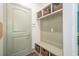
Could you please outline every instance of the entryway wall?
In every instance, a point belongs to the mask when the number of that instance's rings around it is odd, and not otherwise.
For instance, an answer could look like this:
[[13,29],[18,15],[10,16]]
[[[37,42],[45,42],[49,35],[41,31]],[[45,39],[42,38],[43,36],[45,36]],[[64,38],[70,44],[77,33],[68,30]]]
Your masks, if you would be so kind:
[[[72,55],[77,55],[77,41],[75,36],[77,35],[75,33],[76,33],[76,30],[75,27],[76,27],[76,13],[74,11],[76,11],[75,4],[70,4],[70,3],[69,4],[68,3],[67,4],[66,3],[63,5],[63,14],[64,16],[63,16],[63,32],[65,33],[63,34],[63,43],[64,43],[63,48],[64,48],[64,56],[72,56]],[[32,34],[32,40],[34,41],[32,42],[33,46],[32,47],[34,48],[34,43],[36,40],[40,40],[40,36],[39,36],[40,32],[39,32],[39,28],[37,22],[36,22],[36,18],[35,18],[36,17],[35,14],[33,16],[35,16],[35,17],[32,18],[35,20],[34,22],[36,25],[35,25],[36,27],[35,28],[32,28],[32,30],[33,32],[32,32],[33,34]],[[3,4],[0,3],[0,21],[3,22]],[[0,56],[3,55],[3,36],[2,39],[0,40]],[[41,6],[38,8],[38,7],[36,9],[40,9]],[[32,5],[30,5],[31,7]],[[33,9],[34,7],[32,7]],[[25,4],[26,5],[26,4]],[[40,5],[40,4],[39,4]],[[28,5],[29,6],[29,5]],[[75,9],[75,10],[74,9]],[[35,12],[34,12],[35,13]],[[4,36],[4,35],[3,35]]]
[[77,56],[78,55],[77,52],[78,54],[77,47],[77,4],[75,3],[71,4],[73,3],[64,3],[63,6],[63,47],[64,51],[63,49],[64,53],[64,56]]

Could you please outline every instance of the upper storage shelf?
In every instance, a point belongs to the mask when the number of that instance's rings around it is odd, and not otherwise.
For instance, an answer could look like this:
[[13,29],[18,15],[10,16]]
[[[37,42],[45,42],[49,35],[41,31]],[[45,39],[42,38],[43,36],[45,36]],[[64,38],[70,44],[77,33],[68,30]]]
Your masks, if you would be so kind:
[[37,11],[37,15],[38,19],[42,19],[48,17],[48,16],[57,14],[62,12],[63,8],[62,10],[62,3],[54,3],[50,4],[38,12]]

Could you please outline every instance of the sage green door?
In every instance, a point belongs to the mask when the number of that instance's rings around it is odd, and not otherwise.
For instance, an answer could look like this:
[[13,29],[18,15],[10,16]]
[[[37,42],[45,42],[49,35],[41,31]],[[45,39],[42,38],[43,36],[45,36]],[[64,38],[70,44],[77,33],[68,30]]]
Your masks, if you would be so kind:
[[7,10],[6,8],[7,12],[6,10],[7,22],[7,35],[6,50],[6,55],[26,55],[30,52],[32,48],[31,35],[31,10],[22,6],[15,4],[7,4]]

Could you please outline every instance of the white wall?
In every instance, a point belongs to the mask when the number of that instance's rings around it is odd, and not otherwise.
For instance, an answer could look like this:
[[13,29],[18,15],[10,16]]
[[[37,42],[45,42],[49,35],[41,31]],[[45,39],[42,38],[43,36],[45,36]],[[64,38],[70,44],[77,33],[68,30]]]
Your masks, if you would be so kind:
[[[0,3],[0,22],[4,23],[3,22],[3,4]],[[0,56],[4,55],[3,54],[3,36],[0,40]]]
[[77,40],[76,36],[77,38],[76,33],[76,23],[77,25],[76,20],[77,20],[76,17],[77,15],[76,10],[75,6],[76,8],[75,4],[67,3],[63,4],[64,7],[63,8],[63,51],[65,56],[68,56],[77,55]]

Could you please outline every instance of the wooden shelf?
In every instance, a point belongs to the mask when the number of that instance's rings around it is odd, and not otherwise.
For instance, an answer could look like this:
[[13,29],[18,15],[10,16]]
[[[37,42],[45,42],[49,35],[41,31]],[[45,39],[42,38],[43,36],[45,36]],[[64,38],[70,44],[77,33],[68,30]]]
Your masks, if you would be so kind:
[[63,55],[62,51],[63,50],[52,45],[48,44],[44,42],[38,42],[35,44],[37,44],[41,47],[42,47],[47,50],[51,53],[52,53],[58,56],[62,56]]
[[37,19],[42,19],[47,17],[53,15],[60,13],[62,13],[62,10],[64,9],[60,9],[58,10],[46,15],[39,18]]

